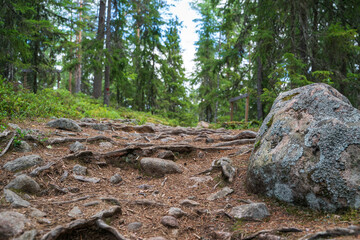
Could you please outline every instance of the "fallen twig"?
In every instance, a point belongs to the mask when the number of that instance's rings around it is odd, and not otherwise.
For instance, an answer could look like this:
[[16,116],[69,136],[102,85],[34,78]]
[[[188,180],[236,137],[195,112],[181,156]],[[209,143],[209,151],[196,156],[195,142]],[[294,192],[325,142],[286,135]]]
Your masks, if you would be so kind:
[[57,204],[61,205],[62,204],[66,204],[80,201],[88,199],[97,196],[95,195],[89,195],[82,197],[66,201],[54,202],[50,203],[53,204]]
[[11,145],[14,140],[15,136],[15,134],[14,132],[12,137],[5,148],[0,154],[0,158],[1,157],[7,152]]
[[295,228],[288,228],[284,227],[284,228],[275,229],[265,230],[261,230],[257,232],[246,237],[242,238],[242,240],[251,240],[256,238],[257,237],[262,234],[273,233],[279,232],[283,233],[296,232],[302,232],[302,230]]
[[163,187],[165,184],[168,178],[166,176],[165,179],[162,181],[161,186]]
[[228,146],[244,144],[250,144],[255,143],[255,139],[239,139],[241,140],[236,140],[225,142],[214,144],[213,147],[217,147]]
[[328,238],[344,236],[356,236],[360,235],[360,227],[356,226],[350,226],[347,228],[337,228],[331,229],[321,232],[316,233],[309,236],[306,236],[302,239],[307,240],[312,240],[324,238]]

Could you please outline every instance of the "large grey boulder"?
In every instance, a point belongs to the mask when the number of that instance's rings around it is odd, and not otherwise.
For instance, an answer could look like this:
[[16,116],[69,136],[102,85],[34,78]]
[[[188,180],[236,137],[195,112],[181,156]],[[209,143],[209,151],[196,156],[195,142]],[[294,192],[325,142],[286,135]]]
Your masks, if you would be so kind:
[[182,173],[183,171],[180,165],[179,165],[172,161],[156,158],[142,158],[140,162],[140,164],[145,173],[150,174],[148,175],[162,176],[166,174],[178,173]]
[[81,131],[81,127],[74,121],[70,119],[64,118],[60,118],[51,121],[46,124],[49,127],[51,127],[66,130],[78,132]]
[[24,215],[20,213],[12,211],[7,211],[3,212],[0,212],[0,239],[5,240],[10,239],[15,236],[20,234],[24,230],[25,226],[25,225],[28,221]]
[[12,161],[7,162],[3,167],[7,170],[13,172],[24,170],[29,168],[33,166],[42,164],[43,162],[42,158],[38,155],[29,155],[27,156],[21,157],[16,159]]
[[275,101],[270,112],[264,121],[259,131],[249,165],[247,175],[247,187],[251,192],[263,194],[290,203],[308,206],[313,209],[332,211],[343,208],[360,209],[360,111],[354,108],[346,98],[333,88],[325,84],[313,84],[280,94]]
[[41,190],[39,184],[34,180],[30,177],[24,174],[18,176],[9,183],[9,184],[5,186],[5,189],[12,189],[21,191],[27,193],[33,194],[37,193]]

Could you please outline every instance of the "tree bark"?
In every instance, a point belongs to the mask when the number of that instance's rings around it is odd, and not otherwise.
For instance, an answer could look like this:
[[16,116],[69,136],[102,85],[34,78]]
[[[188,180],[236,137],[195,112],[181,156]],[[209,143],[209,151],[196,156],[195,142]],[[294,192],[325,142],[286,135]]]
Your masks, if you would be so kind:
[[261,100],[262,88],[262,73],[263,69],[262,62],[260,56],[258,56],[257,59],[258,70],[257,73],[257,116],[258,120],[262,120],[263,118],[263,109]]
[[[81,48],[82,36],[82,30],[80,29],[78,33],[77,39],[78,47],[77,55],[78,61],[76,68],[75,77],[75,93],[79,93],[81,90],[81,85],[82,67],[82,62],[81,64],[82,58]],[[79,13],[79,20],[81,23],[82,19],[82,10],[80,10]],[[83,5],[83,0],[79,0],[79,5],[81,9]]]
[[106,47],[108,55],[107,58],[105,69],[105,78],[104,97],[104,105],[105,103],[108,107],[110,103],[110,77],[111,57],[111,46],[110,42],[111,38],[111,28],[110,30],[111,24],[110,25],[111,17],[111,7],[112,1],[110,0],[108,0],[107,18],[106,35]]
[[103,71],[101,54],[103,49],[103,43],[105,31],[105,13],[106,5],[105,0],[100,0],[100,5],[98,21],[98,29],[96,38],[97,42],[97,49],[98,53],[96,57],[96,60],[100,62],[100,67],[96,67],[95,69],[93,87],[93,97],[97,99],[101,96],[102,92],[102,69]]

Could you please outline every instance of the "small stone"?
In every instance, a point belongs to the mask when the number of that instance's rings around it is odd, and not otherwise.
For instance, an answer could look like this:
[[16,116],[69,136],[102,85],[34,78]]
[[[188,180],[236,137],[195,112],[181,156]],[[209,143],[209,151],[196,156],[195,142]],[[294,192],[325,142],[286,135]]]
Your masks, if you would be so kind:
[[6,186],[5,185],[5,189],[13,189],[22,191],[30,194],[34,194],[40,192],[41,189],[40,188],[39,184],[30,177],[24,174],[18,176],[14,179]]
[[215,193],[210,195],[207,199],[207,200],[212,201],[217,200],[215,199],[223,198],[228,195],[232,193],[234,190],[228,187],[225,187],[219,191]]
[[198,153],[198,157],[202,159],[203,157],[204,159],[205,153],[201,151]]
[[252,204],[247,204],[234,207],[232,209],[229,214],[231,216],[237,219],[250,221],[253,220],[258,221],[256,220],[261,220],[266,217],[270,216],[268,209],[264,203],[250,203]]
[[156,176],[162,176],[166,174],[178,173],[182,173],[183,171],[180,165],[172,161],[158,158],[142,158],[140,162],[140,164],[145,173]]
[[141,222],[135,222],[128,224],[127,229],[128,227],[128,230],[132,231],[136,231],[140,229],[143,225]]
[[139,185],[138,188],[143,190],[147,190],[152,188],[153,186],[152,185],[142,184],[143,185]]
[[9,162],[8,162],[4,165],[4,169],[5,169],[8,171],[15,172],[27,169],[33,166],[42,164],[43,162],[42,158],[38,155],[29,155],[27,156],[21,157]]
[[34,240],[37,234],[37,230],[33,229],[34,230],[27,231],[23,233],[20,237],[13,239],[16,240]]
[[73,177],[77,180],[84,182],[96,183],[101,182],[99,181],[102,179],[98,178],[93,177],[95,178],[86,177],[78,175],[73,175]]
[[113,147],[113,144],[109,142],[100,142],[99,146],[104,149],[108,149]]
[[85,150],[85,146],[81,143],[77,141],[76,142],[70,145],[70,152],[75,153],[73,152],[78,152],[82,150]]
[[161,220],[161,224],[167,227],[172,228],[178,228],[179,226],[179,224],[176,218],[172,216],[163,216]]
[[164,152],[160,152],[157,157],[162,159],[173,160],[175,159],[175,156],[173,152],[171,151],[162,151]]
[[50,127],[61,129],[78,132],[81,131],[81,127],[74,121],[70,119],[64,118],[59,118],[61,119],[56,119],[51,121],[46,124],[49,128]]
[[82,212],[80,208],[76,206],[68,213],[69,218],[70,217],[73,218],[77,218],[81,216],[82,214]]
[[168,213],[170,216],[174,216],[176,218],[181,218],[181,217],[186,215],[188,214],[179,208],[173,207],[171,207],[168,212]]
[[8,189],[4,189],[4,193],[5,199],[7,202],[11,203],[11,206],[15,208],[24,207],[29,207],[30,205],[31,204],[27,201],[23,199],[15,193]]
[[180,205],[188,207],[192,207],[200,205],[198,202],[192,200],[186,199],[185,200],[181,200],[180,203]]
[[46,216],[47,215],[46,213],[39,210],[35,208],[30,212],[30,216],[36,218],[41,218]]
[[121,182],[122,180],[122,178],[120,174],[118,173],[114,174],[110,179],[110,182],[113,184],[117,184]]
[[51,220],[47,218],[38,218],[37,221],[38,223],[43,224],[51,224]]
[[30,152],[32,151],[32,147],[25,141],[21,141],[19,145],[15,147],[15,151],[20,152]]
[[25,226],[25,224],[29,222],[24,215],[17,212],[11,211],[3,211],[5,212],[0,212],[0,239],[2,239],[6,240],[11,238],[19,234],[24,230]]
[[74,173],[78,175],[84,175],[82,176],[86,175],[87,171],[87,167],[82,166],[78,164],[77,164],[73,167],[73,171],[72,169],[73,173]]

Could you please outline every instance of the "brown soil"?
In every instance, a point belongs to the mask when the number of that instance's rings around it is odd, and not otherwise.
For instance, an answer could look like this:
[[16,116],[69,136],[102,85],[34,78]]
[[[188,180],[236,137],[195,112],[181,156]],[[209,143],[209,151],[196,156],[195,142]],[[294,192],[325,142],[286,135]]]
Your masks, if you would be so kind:
[[[37,239],[58,225],[65,225],[73,220],[68,216],[68,212],[77,205],[83,212],[82,218],[88,218],[98,212],[113,206],[110,202],[101,201],[99,197],[113,197],[120,201],[123,214],[104,220],[110,225],[114,227],[128,239],[145,239],[150,237],[161,236],[167,239],[215,239],[214,232],[218,231],[233,232],[233,239],[239,239],[261,230],[289,227],[300,229],[304,232],[282,234],[289,239],[297,239],[309,234],[337,227],[347,227],[353,224],[359,224],[359,220],[345,220],[343,215],[338,215],[312,212],[305,209],[287,205],[247,192],[244,184],[247,166],[250,153],[239,155],[235,154],[241,146],[235,146],[233,150],[207,151],[201,159],[198,151],[176,154],[176,162],[184,167],[185,171],[181,174],[173,174],[158,178],[144,175],[136,163],[129,163],[100,165],[94,162],[86,164],[80,163],[88,168],[88,177],[97,177],[102,180],[98,183],[86,183],[75,180],[72,176],[72,167],[79,162],[75,160],[63,160],[63,157],[69,154],[69,143],[47,146],[38,145],[31,153],[18,153],[11,150],[0,159],[0,166],[16,158],[31,154],[39,154],[46,163],[55,160],[56,164],[35,178],[44,190],[41,195],[31,195],[29,201],[33,207],[47,213],[46,219],[50,219],[51,224],[43,223],[36,219],[32,219],[30,229],[36,228],[39,232]],[[243,204],[247,201],[258,202],[265,202],[271,212],[271,216],[263,221],[255,222],[237,221],[229,218],[224,212],[229,212],[232,207]],[[223,180],[220,172],[215,171],[208,174],[213,180],[200,184],[196,187],[192,187],[195,183],[191,177],[209,168],[213,160],[218,159],[229,155],[238,169],[237,175],[233,183],[228,183]],[[101,135],[112,138],[115,142],[111,149],[103,149],[99,147],[99,142],[90,143],[83,143],[88,150],[99,153],[103,153],[123,148],[127,143],[135,141],[137,137],[122,131],[107,131],[100,133],[96,130],[83,127],[82,133],[76,133],[76,137],[91,137]],[[189,214],[179,219],[180,228],[176,229],[167,228],[160,223],[162,217],[166,215],[170,207],[179,207]],[[45,123],[29,122],[19,123],[20,127],[27,129],[38,129],[50,138],[59,137],[54,134],[62,134],[67,131],[57,130],[45,127]],[[205,140],[193,141],[197,136],[191,135],[184,136],[171,136],[177,140],[165,144],[159,140],[154,140],[150,137],[151,143],[167,145],[187,141],[190,145],[209,147]],[[208,201],[206,197],[227,185],[235,191],[227,197],[213,201]],[[99,234],[90,229],[86,232],[80,229],[77,237],[73,236],[66,239],[100,239]],[[0,169],[0,190],[14,178],[14,174]],[[63,194],[51,187],[51,183],[63,188],[78,188],[79,192]],[[187,197],[201,204],[196,207],[188,207],[180,206],[179,202]],[[152,200],[162,205],[150,206],[135,205],[134,201],[140,199]],[[114,185],[109,182],[110,177],[118,172],[124,179],[120,184]],[[144,226],[135,232],[129,231],[127,225],[133,222],[142,222]],[[89,195],[88,199],[71,203],[57,204],[59,202],[71,200]],[[12,209],[25,214],[30,218],[31,208]],[[1,199],[0,211],[11,209],[10,205]],[[66,169],[69,173],[69,177],[61,183],[60,178]],[[82,204],[99,200],[99,205],[86,207]],[[143,184],[151,185],[151,189],[143,190],[138,187]],[[218,142],[220,134],[213,134],[208,136]],[[150,143],[144,139],[140,139],[137,143]],[[231,134],[236,135],[240,130],[234,130]],[[156,157],[159,152],[155,152],[151,155]],[[102,239],[112,239],[112,237],[107,238],[102,235]],[[23,172],[28,173],[36,167]]]

